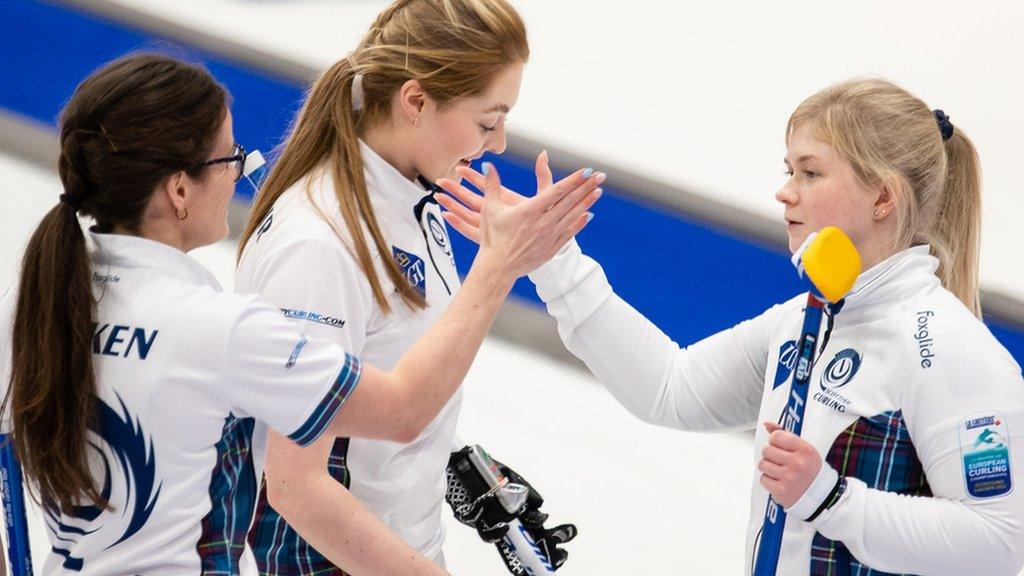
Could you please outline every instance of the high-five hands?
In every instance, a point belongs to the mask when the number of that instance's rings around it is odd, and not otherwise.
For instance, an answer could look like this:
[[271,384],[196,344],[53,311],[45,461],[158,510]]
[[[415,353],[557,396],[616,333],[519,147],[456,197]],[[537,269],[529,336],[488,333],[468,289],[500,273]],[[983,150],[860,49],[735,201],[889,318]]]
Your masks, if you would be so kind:
[[532,197],[525,197],[502,186],[496,169],[488,163],[483,164],[483,174],[468,167],[458,167],[458,174],[475,187],[483,191],[482,195],[450,179],[440,179],[436,183],[448,193],[439,194],[436,199],[446,210],[444,219],[463,235],[481,245],[481,251],[490,249],[507,255],[509,265],[517,266],[515,271],[521,275],[531,271],[549,259],[572,237],[585,227],[592,216],[588,209],[600,198],[602,191],[598,186],[605,180],[606,175],[589,169],[579,170],[554,184],[546,152],[542,152],[536,160],[537,194]]

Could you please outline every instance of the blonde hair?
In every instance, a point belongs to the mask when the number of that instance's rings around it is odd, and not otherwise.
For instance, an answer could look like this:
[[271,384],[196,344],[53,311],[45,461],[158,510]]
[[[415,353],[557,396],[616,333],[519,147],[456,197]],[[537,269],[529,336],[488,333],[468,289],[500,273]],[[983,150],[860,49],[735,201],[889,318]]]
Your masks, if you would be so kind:
[[976,315],[980,317],[978,275],[981,217],[981,177],[979,160],[974,145],[957,125],[950,138],[944,139],[935,114],[924,102],[892,83],[877,79],[853,79],[829,87],[804,100],[791,115],[786,131],[787,142],[798,126],[809,125],[816,138],[831,145],[852,167],[859,180],[866,185],[890,184],[899,193],[896,202],[897,233],[893,245],[894,251],[926,243],[940,263],[938,273],[943,286],[955,295]]
[[[389,117],[391,96],[407,81],[415,78],[442,109],[460,98],[482,93],[509,65],[528,60],[529,52],[524,22],[507,0],[397,0],[379,15],[355,50],[347,57],[336,62],[313,84],[280,154],[257,197],[241,240],[239,254],[281,194],[325,161],[329,162],[340,212],[351,237],[354,254],[371,285],[375,300],[386,314],[391,311],[373,260],[369,242],[381,257],[386,275],[409,307],[425,307],[425,300],[407,280],[390,254],[372,206],[364,179],[363,160],[357,139],[366,128]],[[353,110],[353,83],[357,75],[360,79],[359,112]]]

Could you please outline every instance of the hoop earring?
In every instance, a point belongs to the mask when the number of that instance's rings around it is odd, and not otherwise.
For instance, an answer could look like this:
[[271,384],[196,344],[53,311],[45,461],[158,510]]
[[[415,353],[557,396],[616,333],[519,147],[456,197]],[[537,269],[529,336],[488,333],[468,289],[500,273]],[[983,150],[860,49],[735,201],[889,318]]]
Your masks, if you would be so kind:
[[187,219],[189,214],[187,208],[188,207],[184,208],[184,216],[179,216],[178,211],[179,210],[175,209],[175,215],[177,220],[179,221],[183,221]]

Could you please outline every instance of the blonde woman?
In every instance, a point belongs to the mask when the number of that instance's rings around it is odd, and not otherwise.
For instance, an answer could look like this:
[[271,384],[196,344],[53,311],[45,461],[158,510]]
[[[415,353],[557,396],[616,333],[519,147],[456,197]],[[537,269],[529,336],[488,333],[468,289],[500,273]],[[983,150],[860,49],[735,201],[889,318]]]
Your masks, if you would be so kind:
[[[384,368],[392,364],[446,310],[460,283],[440,210],[432,200],[433,183],[488,152],[501,153],[505,147],[505,117],[515,105],[529,50],[523,21],[506,0],[402,0],[382,11],[356,49],[325,72],[312,88],[280,156],[258,196],[243,241],[236,285],[240,291],[260,293],[311,334],[337,342]],[[380,424],[393,432],[382,440],[328,439],[300,449],[272,430],[267,439],[265,479],[249,540],[262,574],[379,574],[383,570],[351,543],[335,536],[352,525],[352,506],[346,502],[346,488],[412,549],[443,566],[441,513],[446,487],[446,467],[452,450],[462,395],[458,393],[426,428],[401,428],[400,411]],[[544,530],[539,498],[534,496],[522,518],[557,565],[566,557],[555,545],[571,538],[576,529]],[[486,513],[474,517],[473,525],[490,541],[501,538],[503,518]],[[595,189],[604,176],[580,170],[566,180]],[[539,174],[546,175],[546,156],[538,159]]]
[[[864,268],[814,365],[801,438],[775,426],[786,404],[804,296],[799,296],[739,325],[683,349],[613,293],[600,267],[572,243],[530,276],[558,325],[564,342],[632,413],[651,423],[687,430],[717,430],[756,427],[757,475],[753,486],[747,544],[748,568],[753,565],[769,493],[788,510],[778,573],[788,575],[899,574],[984,574],[1016,576],[1024,563],[1024,493],[1018,485],[1024,478],[1024,382],[1018,365],[981,322],[977,283],[981,185],[978,159],[971,141],[949,118],[893,84],[878,80],[851,80],[828,88],[803,101],[790,118],[786,132],[788,181],[775,195],[784,208],[790,249],[795,251],[809,234],[831,224],[846,230],[862,255]],[[451,180],[442,185],[467,205],[443,198],[450,223],[475,238],[478,198]]]

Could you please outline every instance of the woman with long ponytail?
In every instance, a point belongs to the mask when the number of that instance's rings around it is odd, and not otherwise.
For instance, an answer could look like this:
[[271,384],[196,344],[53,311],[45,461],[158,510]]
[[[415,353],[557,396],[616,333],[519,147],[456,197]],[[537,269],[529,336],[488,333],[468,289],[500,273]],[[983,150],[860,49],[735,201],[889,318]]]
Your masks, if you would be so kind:
[[[582,178],[546,189],[528,204],[512,206],[499,197],[497,175],[493,175],[488,246],[478,255],[462,292],[436,326],[385,372],[365,364],[338,345],[306,335],[259,299],[225,294],[209,272],[186,254],[227,234],[226,210],[247,155],[234,141],[228,94],[204,69],[163,56],[142,54],[123,57],[96,70],[77,87],[61,116],[59,172],[65,191],[36,229],[26,249],[19,283],[0,300],[0,363],[3,433],[11,439],[30,489],[43,508],[51,549],[41,573],[52,575],[146,574],[150,575],[255,574],[240,558],[256,492],[249,443],[253,419],[304,446],[323,436],[397,438],[418,432],[432,420],[455,392],[514,278],[537,266],[585,224],[596,184]],[[349,518],[368,539],[359,546],[361,557],[390,573],[445,574],[444,570],[407,547],[364,509],[353,504]],[[397,427],[380,425],[398,407]]]
[[[1024,388],[1020,367],[981,321],[977,290],[981,181],[978,157],[965,131],[946,114],[888,81],[856,78],[826,88],[805,99],[792,114],[785,131],[787,180],[775,196],[783,207],[791,251],[797,252],[810,235],[829,225],[843,228],[860,253],[864,270],[832,318],[813,363],[800,437],[780,427],[790,396],[789,378],[798,365],[795,339],[800,333],[806,295],[800,295],[732,328],[682,348],[613,293],[600,267],[573,243],[529,276],[557,322],[564,342],[629,411],[647,421],[684,430],[756,429],[757,464],[747,536],[748,575],[754,572],[768,496],[788,511],[776,573],[790,575],[862,574],[1017,575],[1024,566]],[[442,197],[451,224],[471,238],[479,237],[474,214],[480,198],[452,181],[444,186],[458,200]],[[463,174],[479,182],[480,174]]]
[[[380,13],[354,50],[325,71],[313,86],[257,197],[241,242],[236,291],[256,293],[277,305],[304,329],[389,366],[447,309],[460,284],[442,215],[432,197],[437,179],[458,177],[456,168],[505,149],[505,120],[516,102],[529,49],[523,20],[506,0],[397,0]],[[450,460],[464,457],[454,438],[462,397],[458,393],[426,429],[397,443],[354,438],[325,438],[310,448],[299,448],[274,432],[268,434],[265,480],[249,540],[261,573],[271,575],[377,574],[365,564],[346,564],[340,555],[348,546],[335,535],[347,525],[347,508],[338,504],[346,488],[412,548],[443,565],[444,529],[441,520],[446,494],[465,493],[447,469]],[[469,511],[450,501],[459,519],[475,527],[488,542],[498,542],[502,557],[512,569],[515,559],[508,545],[500,542],[511,516],[518,516],[557,568],[568,554],[557,546],[576,535],[572,524],[545,529],[538,494],[533,490],[525,510],[502,512],[496,498],[483,499],[487,512]],[[538,159],[538,182],[551,183],[545,155]],[[603,175],[577,171],[571,178],[587,176],[599,183]],[[381,424],[399,426],[390,418]]]

